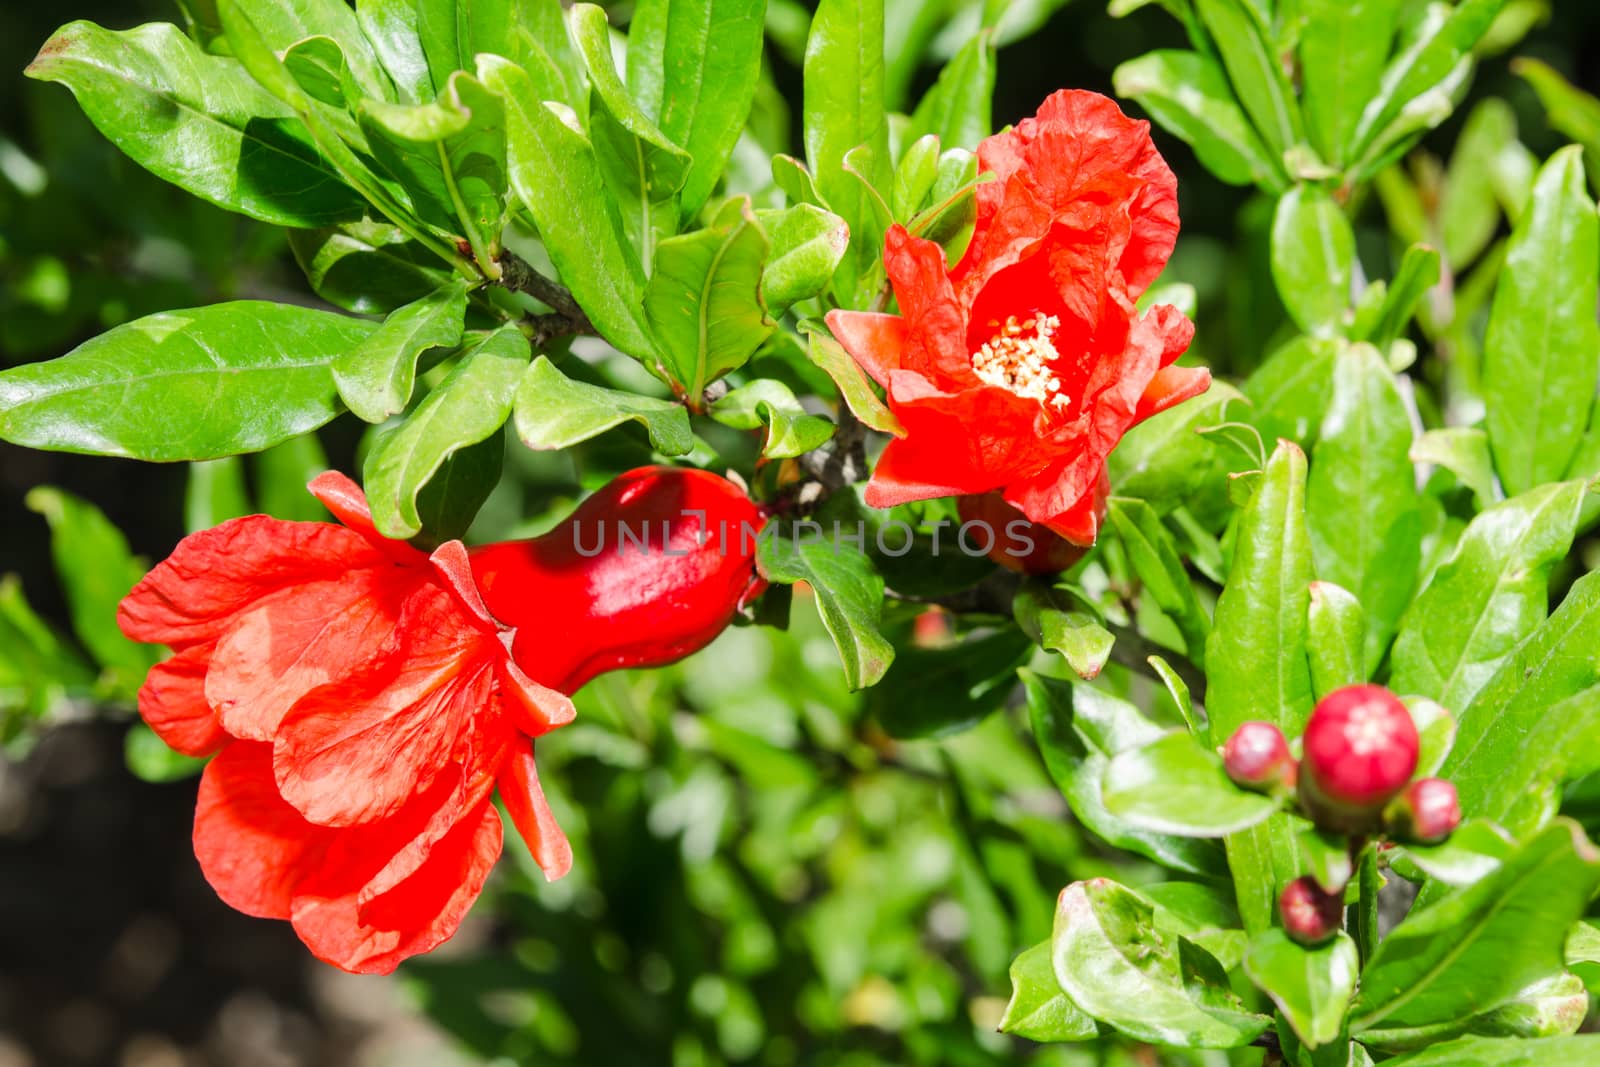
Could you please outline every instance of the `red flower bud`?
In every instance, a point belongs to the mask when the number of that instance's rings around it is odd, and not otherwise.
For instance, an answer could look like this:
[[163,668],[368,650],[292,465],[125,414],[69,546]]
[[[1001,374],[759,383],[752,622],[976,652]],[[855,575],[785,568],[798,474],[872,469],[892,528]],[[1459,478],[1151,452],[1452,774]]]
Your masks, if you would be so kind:
[[736,484],[712,473],[684,468],[645,467],[622,474],[586,499],[567,520],[540,538],[483,546],[471,551],[472,571],[491,615],[517,631],[511,651],[519,666],[533,679],[565,693],[573,692],[599,673],[614,669],[667,665],[705,646],[727,626],[738,608],[765,589],[754,567],[755,542],[766,517]]
[[1312,877],[1306,876],[1295,880],[1285,887],[1279,898],[1279,908],[1285,931],[1291,939],[1303,945],[1315,946],[1332,939],[1342,926],[1343,912],[1343,898],[1341,893],[1330,893],[1321,888]]
[[1274,724],[1258,721],[1242,723],[1227,742],[1223,751],[1224,765],[1228,776],[1240,787],[1257,790],[1269,790],[1280,787],[1291,788],[1296,780],[1296,765],[1284,734]]
[[[1051,574],[1066,570],[1082,558],[1087,549],[1069,541],[1042,525],[1029,521],[998,492],[963,496],[956,501],[964,530],[971,529],[966,538],[967,543],[989,546],[985,554],[993,561],[1010,570],[1025,574]],[[1106,511],[1105,483],[1102,479],[1097,499],[1098,525]]]
[[1385,810],[1385,822],[1396,837],[1419,844],[1436,844],[1445,840],[1460,824],[1462,817],[1456,786],[1446,780],[1435,778],[1424,778],[1411,783]]
[[1359,685],[1342,688],[1327,695],[1314,709],[1304,733],[1300,785],[1302,802],[1314,819],[1325,828],[1355,831],[1369,827],[1385,804],[1404,787],[1416,771],[1420,739],[1408,710],[1389,690],[1377,685]]

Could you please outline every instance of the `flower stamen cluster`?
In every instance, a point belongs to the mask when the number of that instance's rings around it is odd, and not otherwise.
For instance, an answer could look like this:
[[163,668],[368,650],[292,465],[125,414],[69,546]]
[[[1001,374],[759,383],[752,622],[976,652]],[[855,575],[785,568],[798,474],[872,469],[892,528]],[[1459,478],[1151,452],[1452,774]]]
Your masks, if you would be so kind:
[[1016,315],[1008,316],[1003,324],[993,319],[989,325],[999,327],[999,332],[972,355],[973,370],[982,381],[1008,391],[1017,396],[1061,407],[1070,404],[1070,398],[1061,393],[1061,384],[1051,365],[1061,357],[1051,339],[1060,326],[1059,317],[1041,314],[1020,321]]

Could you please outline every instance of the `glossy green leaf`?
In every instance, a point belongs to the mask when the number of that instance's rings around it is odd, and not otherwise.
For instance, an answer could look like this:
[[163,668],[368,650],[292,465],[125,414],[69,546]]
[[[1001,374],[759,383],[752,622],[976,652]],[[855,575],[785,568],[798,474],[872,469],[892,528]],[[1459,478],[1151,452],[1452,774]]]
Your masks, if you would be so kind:
[[[1464,811],[1492,819],[1518,835],[1532,830],[1554,809],[1563,780],[1600,769],[1600,667],[1595,658],[1595,635],[1600,632],[1600,573],[1581,577],[1554,614],[1500,662],[1499,669],[1458,717],[1456,741],[1441,773],[1457,784]],[[1542,584],[1537,610],[1542,610]]]
[[1213,57],[1190,51],[1156,50],[1119,65],[1112,76],[1117,96],[1135,99],[1159,126],[1191,145],[1202,164],[1222,181],[1237,185],[1257,185],[1274,192],[1286,187],[1287,181],[1280,164],[1270,154],[1236,100],[1223,69]]
[[362,95],[343,52],[334,40],[325,36],[314,36],[298,41],[283,53],[283,62],[296,82],[315,100],[340,111],[350,108]]
[[1199,602],[1174,540],[1151,505],[1142,500],[1118,497],[1111,499],[1108,510],[1109,520],[1128,555],[1129,562],[1146,592],[1160,609],[1177,624],[1191,657],[1202,659],[1211,624]]
[[1585,1021],[1590,1002],[1588,991],[1580,977],[1571,973],[1563,973],[1537,981],[1519,992],[1517,996],[1474,1018],[1470,1027],[1473,1033],[1488,1036],[1511,1036],[1529,1038],[1547,1038],[1575,1034]]
[[1017,629],[1011,628],[963,635],[957,643],[931,648],[914,646],[900,650],[879,686],[868,695],[867,708],[892,738],[942,737],[968,729],[1005,707],[1017,683],[1017,670],[1033,653],[1031,642]]
[[850,236],[849,228],[840,216],[808,204],[800,204],[780,211],[758,211],[756,215],[771,244],[770,255],[762,271],[760,287],[762,301],[774,315],[780,314],[796,302],[814,297],[826,290],[840,261],[848,249]]
[[1528,82],[1538,95],[1551,126],[1592,153],[1600,153],[1600,100],[1574,86],[1548,64],[1529,57],[1520,57],[1511,64],[1514,71]]
[[185,529],[190,533],[218,525],[227,520],[253,513],[245,481],[244,464],[241,458],[230,456],[213,460],[194,462],[189,465],[184,507]]
[[1586,189],[1581,151],[1573,146],[1558,152],[1539,174],[1529,209],[1514,231],[1496,291],[1483,350],[1483,388],[1490,448],[1502,483],[1512,496],[1566,475],[1586,428],[1600,374],[1600,324],[1596,321],[1597,293],[1600,289],[1600,218]]
[[161,783],[181,781],[198,775],[204,768],[206,760],[185,755],[170,748],[144,722],[135,722],[124,736],[124,761],[130,773],[144,782]]
[[1228,986],[1226,975],[1214,957],[1189,940],[1166,931],[1155,922],[1155,905],[1142,895],[1102,878],[1070,885],[1060,895],[1052,941],[1053,964],[1060,987],[1087,1013],[1134,1039],[1192,1048],[1232,1048],[1248,1044],[1271,1024],[1268,1017],[1249,1012]]
[[1310,140],[1323,159],[1337,166],[1353,162],[1351,151],[1354,131],[1365,107],[1379,89],[1402,5],[1401,0],[1308,0],[1303,6],[1305,25],[1300,29],[1299,51],[1306,123]]
[[1088,1041],[1098,1036],[1099,1029],[1093,1018],[1078,1008],[1062,990],[1055,977],[1050,942],[1045,941],[1025,951],[1017,957],[1010,967],[1012,994],[998,1027],[1001,1032],[1038,1042]]
[[1479,104],[1469,115],[1451,154],[1437,215],[1445,258],[1455,272],[1461,271],[1487,248],[1498,229],[1502,212],[1496,185],[1496,161],[1517,138],[1516,118],[1509,105],[1501,99],[1488,99]]
[[[1314,703],[1306,649],[1311,558],[1304,513],[1306,466],[1305,454],[1291,443],[1280,442],[1265,470],[1256,493],[1239,518],[1229,578],[1216,607],[1206,655],[1208,682],[1207,704],[1213,738],[1227,738],[1245,720],[1264,720],[1276,723],[1290,736],[1300,733]],[[1278,816],[1227,841],[1246,929],[1253,933],[1271,925],[1277,889],[1298,875],[1298,852],[1287,816]]]
[[832,338],[819,331],[810,333],[807,352],[811,362],[823,370],[836,385],[844,402],[855,417],[870,428],[887,433],[901,435],[905,432],[898,420],[876,393],[859,364]]
[[1501,503],[1477,516],[1468,526],[1452,556],[1438,570],[1403,618],[1392,654],[1390,687],[1399,692],[1427,696],[1460,714],[1518,646],[1546,617],[1549,569],[1566,556],[1572,540],[1584,489],[1580,482],[1547,485]]
[[1472,491],[1476,508],[1482,510],[1494,504],[1499,496],[1486,433],[1476,427],[1444,427],[1426,431],[1412,443],[1411,456],[1414,463],[1429,463],[1445,468],[1465,487]]
[[770,244],[746,201],[737,204],[737,211],[723,212],[715,225],[663,241],[656,250],[653,271],[644,293],[644,309],[669,376],[691,398],[699,398],[710,383],[745,364],[776,329],[761,299],[762,279]]
[[1342,930],[1329,943],[1313,948],[1295,943],[1279,928],[1270,928],[1253,937],[1244,958],[1244,969],[1257,986],[1273,1000],[1305,1047],[1316,1048],[1335,1042],[1342,1033],[1346,1008],[1355,991],[1360,962],[1355,942]]
[[757,85],[762,52],[765,0],[645,0],[635,6],[628,33],[627,81],[643,110],[667,137],[686,150],[692,159],[680,193],[683,217],[693,217],[716,186],[749,114]]
[[1415,244],[1408,248],[1388,288],[1376,323],[1370,334],[1370,340],[1381,349],[1403,335],[1419,304],[1438,282],[1441,274],[1441,258],[1436,250],[1425,245]]
[[382,99],[392,94],[392,86],[350,6],[342,0],[252,0],[251,17],[267,45],[280,54],[307,38],[318,36],[326,38],[335,44],[347,59],[351,71],[365,95]]
[[1298,185],[1279,198],[1272,229],[1272,272],[1280,296],[1296,324],[1307,333],[1325,337],[1338,331],[1350,300],[1352,272],[1355,256],[1354,233],[1342,210],[1329,193],[1315,186]]
[[171,24],[153,23],[125,32],[108,31],[90,22],[74,22],[62,28],[47,42],[26,73],[33,78],[62,83],[73,92],[88,117],[113,144],[149,171],[216,205],[280,226],[317,227],[361,217],[361,197],[344,184],[337,170],[320,157],[309,134],[294,113],[255,83],[234,59],[208,55]]
[[1419,872],[1448,886],[1470,886],[1488,877],[1515,854],[1518,846],[1506,833],[1487,820],[1475,818],[1462,823],[1446,841],[1432,845],[1401,844],[1391,858],[1391,864],[1401,871],[1408,864]]
[[1600,881],[1600,858],[1574,822],[1559,820],[1534,837],[1493,874],[1408,917],[1380,943],[1363,972],[1361,989],[1352,1011],[1351,1030],[1362,1042],[1379,1047],[1405,1047],[1410,1029],[1429,1027],[1431,1041],[1443,1038],[1437,1027],[1499,1005],[1532,983],[1564,970],[1563,948],[1571,926],[1583,914]]
[[568,448],[632,420],[648,432],[652,448],[665,455],[684,455],[693,449],[694,441],[687,412],[681,403],[598,386],[565,377],[545,356],[538,356],[517,389],[515,404],[516,429],[523,442],[532,448],[543,450]]
[[1385,70],[1376,94],[1368,100],[1350,141],[1350,158],[1371,158],[1375,144],[1381,145],[1392,124],[1404,120],[1403,111],[1417,108],[1419,99],[1448,80],[1460,65],[1470,62],[1471,50],[1493,22],[1507,0],[1464,0],[1456,6],[1434,5],[1422,21],[1409,45],[1395,55]]
[[530,354],[527,339],[512,325],[472,341],[448,376],[397,426],[381,435],[365,460],[363,479],[376,528],[386,537],[405,540],[423,531],[423,519],[418,507],[418,495],[452,455],[493,435],[510,416],[519,383],[527,368]]
[[1227,383],[1214,381],[1209,391],[1146,420],[1129,430],[1108,458],[1108,467],[1118,495],[1143,499],[1159,509],[1169,507],[1210,487],[1219,489],[1234,466],[1232,454],[1212,438],[1196,431],[1224,422],[1245,409],[1239,392]]
[[464,538],[482,506],[499,483],[502,475],[505,450],[505,432],[502,426],[480,442],[464,446],[450,454],[416,496],[416,510],[428,545]]
[[1529,1040],[1475,1037],[1442,1043],[1428,1049],[1385,1061],[1385,1067],[1589,1067],[1600,1060],[1600,1035],[1578,1036]]
[[1108,659],[1114,642],[1113,635],[1103,627],[1095,616],[1074,603],[1070,595],[1042,584],[1031,583],[1022,588],[1014,598],[1013,611],[1018,624],[1031,640],[1047,650],[1061,654],[1075,673],[1087,680],[1098,676]]
[[775,528],[760,540],[757,559],[759,571],[772,583],[788,585],[804,580],[813,590],[822,621],[839,652],[850,689],[860,689],[877,684],[895,659],[894,646],[879,633],[885,584],[867,557],[848,543],[821,538],[809,538],[786,528]]
[[435,96],[426,54],[420,36],[420,12],[412,0],[356,0],[356,19],[396,91],[398,100],[403,103],[424,103]]
[[889,199],[893,216],[899,221],[909,220],[926,205],[938,175],[940,144],[937,134],[923,134],[904,148],[895,168],[893,191]]
[[1195,0],[1194,9],[1212,37],[1241,104],[1270,148],[1280,154],[1303,138],[1303,128],[1298,106],[1287,77],[1263,33],[1258,14],[1250,8],[1254,0]]
[[1334,366],[1341,347],[1336,340],[1301,336],[1276,349],[1243,383],[1243,394],[1252,403],[1251,420],[1268,442],[1286,438],[1305,448],[1312,448],[1320,430],[1333,389]]
[[1421,515],[1410,453],[1413,437],[1407,406],[1383,358],[1369,345],[1357,344],[1340,353],[1335,362],[1332,395],[1312,458],[1306,496],[1307,523],[1316,574],[1353,592],[1365,612],[1363,675],[1374,673],[1410,600],[1421,555]]
[[1368,678],[1363,651],[1367,625],[1361,604],[1349,591],[1331,582],[1316,581],[1311,583],[1308,619],[1307,650],[1314,692],[1319,699],[1335,689],[1363,682]]
[[654,352],[643,310],[644,275],[637,253],[629,246],[615,201],[599,192],[605,186],[593,147],[578,127],[554,106],[537,101],[528,73],[508,62],[488,60],[479,66],[484,83],[502,96],[506,107],[508,159],[512,186],[533,217],[560,278],[603,336],[620,350],[639,359],[652,359]]
[[403,410],[411,399],[419,357],[428,349],[453,347],[461,341],[469,287],[462,281],[454,281],[391,313],[384,323],[353,348],[339,355],[333,365],[333,374],[341,399],[357,416],[370,423],[380,423]]
[[1419,748],[1416,775],[1423,777],[1437,775],[1454,744],[1457,731],[1455,718],[1445,707],[1424,697],[1406,696],[1401,698],[1411,717],[1419,735]]
[[1346,835],[1319,829],[1314,826],[1305,826],[1296,835],[1305,870],[1325,891],[1332,893],[1342,892],[1355,874],[1355,862],[1351,853],[1351,841]]
[[1586,919],[1573,926],[1565,947],[1565,960],[1568,967],[1583,980],[1589,991],[1593,993],[1600,984],[1600,920]]
[[238,301],[148,316],[104,333],[58,359],[0,372],[0,438],[28,447],[161,461],[206,459],[265,448],[323,425],[339,412],[330,366],[338,355],[362,341],[374,328],[372,323],[313,309],[261,301]]
[[56,571],[65,593],[74,631],[81,643],[101,666],[119,672],[124,694],[129,696],[158,657],[155,648],[128,640],[117,627],[118,604],[146,572],[146,567],[133,557],[123,534],[97,507],[63,490],[41,486],[28,491],[25,500],[27,507],[45,518],[51,529],[50,545]]
[[652,258],[656,235],[676,232],[678,219],[674,198],[685,183],[691,160],[648,116],[628,92],[613,63],[610,28],[603,7],[579,2],[570,9],[569,26],[588,73],[591,91],[588,131],[600,169],[619,206],[626,231],[645,262]]
[[517,0],[414,0],[417,31],[435,94],[445,96],[450,79],[456,71],[473,71],[478,53],[491,53],[513,61],[522,59],[521,45],[515,38]]
[[738,429],[753,430],[766,426],[767,432],[761,455],[770,459],[794,457],[818,447],[833,435],[835,427],[828,419],[807,413],[787,385],[773,379],[757,379],[731,391],[711,405],[710,414],[718,421]]
[[991,102],[994,92],[996,65],[993,30],[985,29],[973,36],[942,69],[936,82],[925,94],[912,115],[906,141],[913,141],[926,135],[936,135],[943,146],[973,148],[991,132]]
[[1105,768],[1114,756],[1160,739],[1165,731],[1126,702],[1091,686],[1072,684],[1024,670],[1019,673],[1024,685],[1033,733],[1052,779],[1061,791],[1079,822],[1110,845],[1139,853],[1181,872],[1213,877],[1225,870],[1221,852],[1212,841],[1148,832],[1112,815],[1106,808],[1102,790]]
[[1121,752],[1110,761],[1103,774],[1104,803],[1111,815],[1149,831],[1185,836],[1219,837],[1253,826],[1273,814],[1280,806],[1274,799],[1236,787],[1224,771],[1220,757],[1202,747],[1187,731],[1176,731],[1143,746]]
[[[820,0],[812,23],[805,51],[803,120],[804,140],[816,187],[826,206],[846,220],[853,238],[851,251],[840,266],[841,287],[848,293],[881,253],[881,243],[873,242],[869,223],[872,217],[869,188],[888,191],[891,181],[884,85],[884,17],[882,0]],[[844,155],[859,146],[866,146],[869,169],[860,179],[844,170]]]
[[360,314],[382,314],[421,298],[449,280],[451,274],[426,248],[412,241],[398,228],[381,224],[366,223],[339,230],[294,230],[289,233],[289,245],[315,293],[335,306]]

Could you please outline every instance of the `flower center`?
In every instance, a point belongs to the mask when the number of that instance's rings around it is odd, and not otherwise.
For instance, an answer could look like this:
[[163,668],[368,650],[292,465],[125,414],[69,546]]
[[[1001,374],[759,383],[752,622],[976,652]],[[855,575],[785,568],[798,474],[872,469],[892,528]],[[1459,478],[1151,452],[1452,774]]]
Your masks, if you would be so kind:
[[1351,753],[1360,756],[1371,755],[1384,749],[1393,743],[1387,715],[1383,709],[1363,706],[1352,710],[1346,730],[1346,739]]
[[1060,392],[1060,381],[1051,369],[1051,363],[1060,356],[1051,339],[1060,325],[1058,317],[1046,315],[1032,316],[1020,321],[1015,315],[1007,317],[1004,323],[992,322],[1000,331],[972,355],[973,370],[981,380],[1024,398],[1059,406],[1068,404],[1070,399]]

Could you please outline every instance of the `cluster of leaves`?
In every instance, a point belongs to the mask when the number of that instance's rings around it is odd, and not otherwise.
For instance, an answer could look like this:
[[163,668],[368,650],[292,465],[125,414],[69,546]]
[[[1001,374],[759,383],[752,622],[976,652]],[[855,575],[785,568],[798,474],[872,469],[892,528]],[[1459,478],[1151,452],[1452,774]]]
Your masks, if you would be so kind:
[[[1093,1042],[1104,1062],[1130,1062],[1144,1043],[1307,1064],[1581,1064],[1600,1054],[1577,1030],[1600,975],[1600,933],[1580,921],[1599,882],[1600,772],[1600,585],[1575,552],[1600,515],[1588,485],[1600,471],[1600,221],[1584,184],[1600,151],[1600,105],[1531,61],[1518,67],[1579,147],[1536,161],[1498,100],[1471,112],[1447,166],[1414,147],[1455,110],[1480,59],[1514,43],[1540,11],[1534,0],[1163,0],[1192,43],[1124,63],[1116,85],[1223,181],[1253,188],[1277,333],[1229,363],[1250,375],[1137,426],[1110,458],[1113,496],[1102,542],[1060,580],[1019,582],[949,547],[950,501],[873,511],[858,499],[865,431],[897,428],[872,385],[816,322],[828,308],[887,306],[879,250],[891,221],[961,251],[1001,41],[1050,8],[823,0],[815,14],[762,0],[640,0],[624,38],[597,7],[544,0],[189,0],[187,33],[164,23],[118,32],[74,22],[48,42],[29,73],[67,86],[105,136],[140,165],[210,203],[281,229],[323,307],[242,300],[136,318],[57,360],[0,373],[0,437],[32,447],[190,463],[190,528],[251,511],[318,518],[291,490],[322,463],[314,431],[347,411],[363,421],[362,476],[380,529],[396,538],[507,537],[535,532],[581,490],[652,456],[743,471],[758,495],[800,504],[807,481],[832,492],[806,520],[860,530],[857,541],[765,539],[761,565],[774,584],[756,621],[783,623],[795,584],[792,630],[737,628],[699,659],[647,678],[607,677],[580,693],[580,722],[540,742],[548,789],[579,853],[575,876],[549,887],[518,868],[496,889],[505,946],[407,968],[426,1010],[481,1055],[579,1063],[642,1060],[670,1045],[676,1062],[879,1062],[840,1049],[851,1032],[906,1063],[1006,1063],[1031,1041]],[[1450,710],[1423,737],[1473,821],[1447,846],[1351,856],[1266,799],[1232,788],[1212,751],[1244,719],[1268,719],[1295,736],[1321,693],[1369,679]],[[0,584],[0,705],[26,718],[92,699],[127,704],[148,662],[114,630],[114,603],[141,572],[119,537],[87,503],[40,490],[85,660]],[[1315,950],[1277,930],[1276,892],[1304,872],[1350,883],[1351,932]],[[788,114],[761,55],[765,35],[804,68],[803,161],[791,156]],[[152,778],[192,771],[135,730],[129,761]],[[914,108],[908,92],[929,45],[949,62]],[[1388,219],[1376,242],[1356,241],[1371,203]],[[1177,277],[1147,299],[1194,304]],[[1038,1062],[1082,1062],[1058,1046]]]

